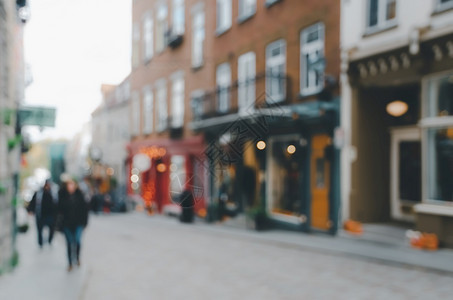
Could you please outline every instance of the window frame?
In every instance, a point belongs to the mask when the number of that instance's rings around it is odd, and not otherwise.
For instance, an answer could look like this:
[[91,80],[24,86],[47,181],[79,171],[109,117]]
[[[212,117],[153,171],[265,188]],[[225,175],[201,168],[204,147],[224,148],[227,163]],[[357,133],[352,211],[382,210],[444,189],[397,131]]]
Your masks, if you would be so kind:
[[[232,0],[216,0],[216,35],[220,35],[230,29],[232,25]],[[221,5],[222,9],[219,9]]]
[[167,83],[165,79],[159,79],[155,84],[156,100],[155,102],[156,106],[156,111],[157,115],[156,122],[156,130],[160,133],[164,131],[168,128],[168,116],[167,93]]
[[[182,128],[184,125],[185,98],[185,87],[184,72],[179,71],[171,75],[171,109],[172,113],[171,118],[171,125],[170,123],[171,128]],[[181,84],[180,88],[177,84]]]
[[168,5],[164,2],[160,2],[156,7],[156,13],[155,20],[156,18],[155,27],[155,31],[156,31],[154,44],[156,53],[160,53],[164,51],[167,45],[167,41],[168,19]]
[[[255,83],[256,75],[256,55],[254,51],[250,51],[243,54],[238,57],[238,106],[240,112],[253,109],[255,109],[250,106],[255,103],[256,99],[256,81]],[[248,68],[253,65],[252,69]],[[245,71],[240,69],[245,68]]]
[[443,129],[453,127],[453,115],[446,116],[430,115],[431,108],[429,107],[433,101],[430,92],[430,84],[434,81],[438,81],[447,76],[453,76],[453,72],[450,70],[448,71],[431,74],[422,78],[422,116],[418,125],[421,129],[422,137],[422,203],[439,205],[445,207],[453,207],[451,200],[440,200],[432,199],[431,195],[432,187],[430,184],[433,176],[429,171],[433,170],[434,167],[429,156],[433,147],[429,142],[430,140],[429,131]]
[[[179,35],[183,35],[185,32],[185,1],[183,0],[173,0],[172,5],[173,3],[172,10],[172,34]],[[181,18],[182,16],[182,19],[178,19]]]
[[230,63],[225,62],[217,66],[216,71],[216,111],[220,113],[227,113],[231,108],[231,94],[232,76]]
[[[283,65],[283,77],[286,72],[286,62],[287,58],[286,49],[287,48],[286,44],[286,40],[282,38],[274,41],[270,43],[266,46],[265,54],[266,64],[265,62],[266,70],[266,81],[265,85],[266,95],[266,101],[271,101],[276,103],[284,101],[286,97],[286,83],[285,81],[283,94],[275,95],[270,95],[271,91],[269,89],[273,85],[272,79],[269,75],[269,69],[272,68],[278,67],[279,65]],[[283,48],[283,50],[279,56],[275,57],[269,55],[272,50],[277,47]],[[270,96],[272,98],[267,98]]]
[[434,12],[441,12],[446,10],[453,9],[453,1],[451,0],[448,1],[450,2],[442,3],[441,4],[441,0],[436,0],[435,5],[435,6]]
[[[398,4],[398,0],[376,0],[378,8],[377,9],[377,23],[371,27],[369,23],[370,21],[371,9],[371,0],[367,0],[366,5],[366,9],[365,18],[366,16],[365,25],[365,35],[371,34],[385,30],[397,26],[398,12],[397,6]],[[395,2],[395,17],[387,20],[385,15],[388,3],[392,1]]]
[[200,68],[204,63],[204,52],[205,30],[205,14],[203,9],[199,9],[194,11],[192,17],[192,41],[191,52],[192,68]]
[[131,115],[132,125],[131,132],[133,136],[139,136],[140,134],[141,120],[140,108],[141,100],[140,94],[137,90],[132,92],[131,101],[131,106],[132,110]]
[[[257,6],[256,0],[238,0],[238,22],[242,22],[248,19],[256,14]],[[253,1],[253,5],[251,5],[250,1]]]
[[151,60],[154,55],[154,22],[151,11],[149,12],[144,15],[143,20],[143,58],[144,62]]
[[[318,22],[308,27],[303,29],[300,33],[300,95],[305,96],[312,95],[319,92],[323,89],[324,85],[323,79],[325,72],[325,65],[320,78],[320,79],[317,85],[311,84],[313,80],[309,80],[315,76],[316,78],[316,70],[310,69],[308,65],[306,60],[304,59],[305,55],[310,55],[314,53],[319,52],[318,59],[324,59],[325,53],[325,26],[323,22]],[[306,42],[308,35],[315,30],[316,27],[320,37],[315,41]],[[306,81],[307,77],[309,81],[307,85]]]
[[143,133],[145,134],[149,134],[153,132],[154,113],[153,96],[153,92],[151,86],[148,85],[143,88]]

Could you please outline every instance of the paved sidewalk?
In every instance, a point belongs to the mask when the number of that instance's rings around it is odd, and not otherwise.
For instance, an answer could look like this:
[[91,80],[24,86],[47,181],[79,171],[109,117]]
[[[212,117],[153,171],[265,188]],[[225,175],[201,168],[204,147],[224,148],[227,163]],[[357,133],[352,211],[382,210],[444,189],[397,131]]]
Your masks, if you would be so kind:
[[240,219],[236,222],[232,220],[223,223],[219,223],[214,226],[215,230],[235,231],[237,234],[241,234],[246,238],[255,238],[255,240],[279,243],[283,246],[290,247],[296,247],[308,250],[338,255],[343,255],[362,259],[375,260],[380,263],[395,264],[409,268],[422,269],[449,274],[453,276],[453,249],[440,249],[436,251],[429,251],[416,249],[412,248],[405,236],[406,229],[400,227],[381,224],[364,224],[364,234],[358,236],[352,235],[342,230],[340,230],[337,236],[332,236],[320,233],[313,233],[313,234],[280,230],[270,230],[258,232],[245,229],[245,222]]
[[[66,246],[63,234],[58,232],[55,233],[54,240],[52,245],[45,244],[42,249],[38,247],[34,218],[30,217],[29,221],[30,227],[26,234],[18,234],[17,241],[17,247],[19,254],[19,264],[13,271],[0,276],[0,299],[6,299],[10,300],[37,299],[59,300],[64,299],[79,299],[78,295],[83,286],[86,275],[86,269],[84,265],[79,268],[75,268],[72,272],[67,272]],[[47,227],[44,231],[44,238],[47,238]]]

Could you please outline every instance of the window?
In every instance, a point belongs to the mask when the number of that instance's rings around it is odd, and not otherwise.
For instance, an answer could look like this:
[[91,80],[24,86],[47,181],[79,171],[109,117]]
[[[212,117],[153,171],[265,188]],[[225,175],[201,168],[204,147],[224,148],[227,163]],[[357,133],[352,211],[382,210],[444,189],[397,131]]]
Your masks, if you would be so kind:
[[368,0],[367,15],[367,31],[372,32],[382,30],[390,27],[396,25],[396,0]]
[[286,58],[286,42],[283,40],[279,40],[269,44],[266,48],[266,97],[267,101],[272,102],[276,102],[283,101],[286,96],[286,84],[285,80]]
[[254,52],[249,52],[240,56],[238,60],[238,103],[240,111],[251,109],[255,101],[255,87],[256,65],[256,57]]
[[220,34],[224,32],[230,28],[232,23],[232,5],[231,0],[217,0],[216,5],[216,34]]
[[323,80],[325,63],[324,62],[324,24],[319,23],[309,27],[301,32],[300,42],[301,44],[300,49],[301,53],[300,60],[300,91],[302,95],[312,94],[320,91],[323,87]]
[[238,13],[239,17],[239,21],[246,19],[251,16],[255,14],[256,10],[256,0],[239,0],[239,9]]
[[143,89],[144,101],[143,117],[144,123],[144,128],[143,130],[145,134],[148,134],[152,132],[153,128],[153,96],[151,88],[147,86]]
[[138,66],[139,62],[139,53],[140,33],[140,28],[138,23],[134,23],[133,25],[133,29],[132,38],[133,38],[132,45],[132,67],[134,68]]
[[132,135],[139,135],[140,133],[140,97],[138,92],[133,92],[132,95],[132,107],[131,105],[132,110],[131,114],[132,118]]
[[152,17],[150,13],[149,13],[145,15],[143,23],[143,28],[144,42],[143,40],[144,46],[144,61],[147,61],[151,59],[153,55],[153,21]]
[[265,0],[265,5],[268,7],[282,0]]
[[183,35],[185,30],[185,11],[184,0],[173,0],[172,21],[172,33],[178,35]]
[[179,128],[183,127],[184,121],[184,78],[182,72],[179,72],[173,75],[172,84],[172,107],[171,105],[172,115],[171,124],[172,128]]
[[167,20],[167,16],[168,12],[166,4],[162,3],[157,7],[156,26],[156,40],[155,42],[156,52],[161,52],[165,49],[166,45]]
[[448,9],[453,8],[453,0],[436,0],[436,5],[435,10],[438,11],[442,11]]
[[204,20],[204,14],[202,10],[197,10],[193,15],[193,22],[192,29],[193,27],[192,40],[192,67],[196,68],[203,66],[203,47],[205,35]]
[[193,119],[197,121],[201,119],[203,115],[204,111],[204,92],[201,90],[196,90],[191,93],[191,104],[193,115]]
[[223,63],[217,67],[216,73],[217,97],[217,111],[223,113],[227,113],[230,108],[230,99],[231,77],[231,69],[229,63]]
[[448,73],[438,76],[434,76],[425,81],[425,100],[424,118],[420,123],[424,129],[426,140],[424,140],[426,152],[426,176],[428,184],[427,191],[429,200],[446,201],[453,202],[453,73]]
[[160,80],[155,83],[156,87],[156,94],[157,116],[157,131],[161,132],[167,129],[168,110],[167,109],[167,98],[166,81],[163,79]]

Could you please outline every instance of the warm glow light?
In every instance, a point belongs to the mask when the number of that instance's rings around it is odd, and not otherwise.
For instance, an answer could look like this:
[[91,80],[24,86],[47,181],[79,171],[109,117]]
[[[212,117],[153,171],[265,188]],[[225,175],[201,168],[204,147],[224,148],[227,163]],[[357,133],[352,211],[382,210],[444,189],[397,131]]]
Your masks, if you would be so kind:
[[136,183],[139,181],[139,176],[135,174],[133,175],[132,175],[130,179],[131,179],[131,182]]
[[106,173],[108,176],[113,176],[115,172],[113,168],[107,168]]
[[176,164],[172,164],[170,165],[170,169],[172,172],[176,172],[178,168]]
[[132,174],[138,175],[139,174],[139,170],[137,168],[133,168],[131,171]]
[[266,147],[266,143],[263,141],[258,141],[256,145],[257,149],[262,150],[264,150]]
[[393,101],[388,104],[387,103],[386,109],[387,113],[391,115],[392,116],[397,117],[401,116],[407,112],[408,108],[407,102],[406,104],[405,102],[398,100],[394,101]]
[[135,182],[131,184],[131,186],[133,190],[137,190],[139,188],[139,184]]
[[289,145],[287,148],[287,152],[290,154],[294,154],[296,151],[296,147],[293,145]]
[[162,157],[165,156],[166,152],[166,149],[164,148],[159,148],[158,151],[158,155]]
[[157,171],[161,173],[165,172],[167,168],[165,164],[161,163],[159,164],[158,164],[156,168],[157,168]]

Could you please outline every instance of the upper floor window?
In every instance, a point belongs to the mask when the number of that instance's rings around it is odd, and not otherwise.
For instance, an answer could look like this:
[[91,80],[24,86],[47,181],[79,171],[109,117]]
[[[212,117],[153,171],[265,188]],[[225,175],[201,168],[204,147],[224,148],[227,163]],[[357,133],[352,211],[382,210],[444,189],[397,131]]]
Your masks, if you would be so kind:
[[273,42],[266,47],[266,97],[267,101],[272,102],[276,102],[283,101],[286,96],[286,83],[285,79],[286,63],[286,43],[284,39]]
[[167,91],[166,82],[163,78],[155,83],[156,96],[157,116],[157,120],[156,129],[160,132],[161,132],[167,129],[168,110],[167,107]]
[[184,34],[185,28],[185,11],[184,0],[173,0],[172,19],[172,33],[177,35],[181,35]]
[[436,0],[436,5],[435,9],[436,11],[440,11],[448,9],[453,8],[453,0]]
[[300,43],[300,50],[301,54],[300,59],[301,66],[300,67],[300,92],[304,95],[315,93],[320,91],[323,87],[324,65],[325,67],[324,58],[324,26],[321,22],[311,26],[301,32]]
[[143,90],[143,102],[144,107],[143,112],[143,118],[144,122],[143,129],[144,133],[147,134],[151,133],[153,129],[153,96],[151,88],[147,85]]
[[139,55],[140,31],[140,27],[139,23],[135,23],[133,24],[132,35],[132,67],[137,67],[139,63]]
[[228,112],[230,108],[230,99],[231,77],[231,69],[229,63],[223,63],[217,67],[216,73],[217,97],[217,111],[224,113]]
[[239,9],[238,13],[239,17],[239,21],[243,20],[255,14],[256,10],[256,0],[239,0]]
[[144,38],[143,36],[144,52],[144,58],[142,58],[146,61],[152,58],[153,54],[153,22],[152,15],[147,13],[144,17],[143,24],[143,32]]
[[396,25],[396,0],[368,0],[367,13],[367,31],[372,32],[382,30],[390,27]]
[[179,72],[174,74],[172,80],[172,97],[171,108],[172,112],[171,125],[172,128],[179,128],[183,127],[184,121],[184,80],[183,73]]
[[265,0],[265,5],[268,7],[274,4],[275,3],[276,3],[282,0]]
[[249,109],[253,109],[253,105],[255,101],[255,87],[256,65],[256,56],[254,52],[249,52],[242,55],[238,57],[238,103],[240,111],[244,111]]
[[196,11],[195,11],[192,17],[193,18],[192,23],[192,67],[196,68],[203,66],[203,49],[205,34],[205,28],[204,13],[201,9]]
[[167,16],[168,12],[166,3],[162,3],[157,7],[156,26],[156,38],[155,42],[156,52],[161,52],[165,49],[166,45],[166,41],[167,23]]
[[135,92],[132,93],[131,106],[131,110],[132,110],[131,114],[132,120],[132,134],[135,135],[139,135],[140,133],[140,97],[139,93],[135,91]]
[[232,5],[231,0],[217,0],[216,5],[216,33],[218,34],[222,33],[230,28],[232,23]]

